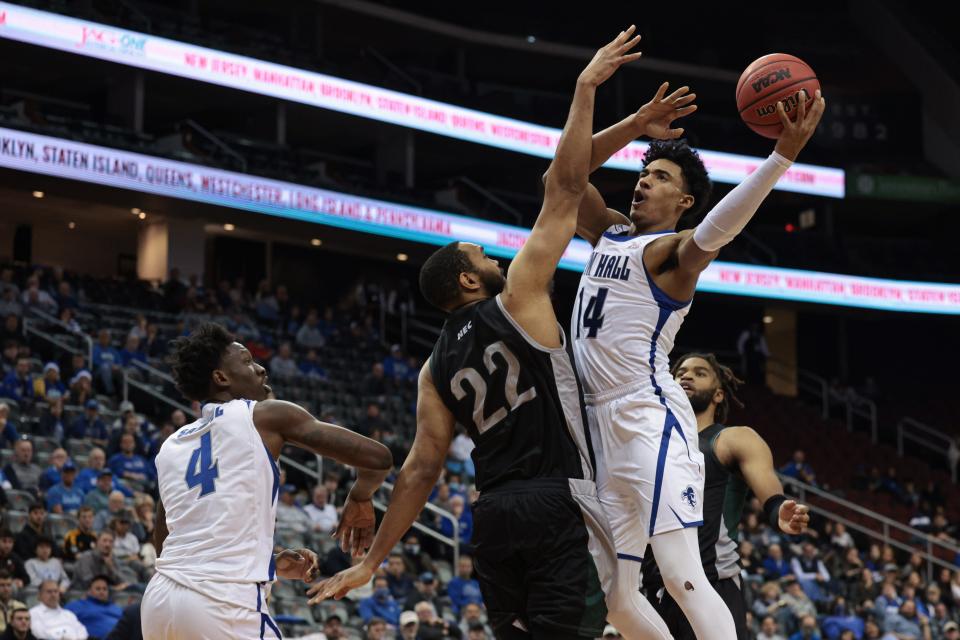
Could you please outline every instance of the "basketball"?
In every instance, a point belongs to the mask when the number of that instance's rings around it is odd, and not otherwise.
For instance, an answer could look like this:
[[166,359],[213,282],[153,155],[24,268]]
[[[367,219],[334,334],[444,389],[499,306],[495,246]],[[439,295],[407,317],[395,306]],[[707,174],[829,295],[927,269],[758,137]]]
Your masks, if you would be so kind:
[[773,139],[778,138],[782,130],[782,125],[778,116],[776,106],[777,102],[786,100],[785,109],[789,118],[794,119],[798,103],[796,95],[802,88],[807,93],[807,109],[820,86],[817,78],[810,66],[795,56],[775,52],[757,59],[744,70],[737,84],[736,97],[738,111],[743,121],[751,129],[762,136]]

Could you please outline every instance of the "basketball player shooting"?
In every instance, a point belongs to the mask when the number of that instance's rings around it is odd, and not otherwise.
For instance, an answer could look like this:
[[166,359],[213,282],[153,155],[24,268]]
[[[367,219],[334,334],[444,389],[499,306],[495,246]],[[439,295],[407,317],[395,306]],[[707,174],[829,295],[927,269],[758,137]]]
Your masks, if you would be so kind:
[[[597,500],[591,449],[583,420],[577,381],[549,295],[556,267],[575,232],[577,211],[587,186],[595,90],[623,64],[640,56],[629,51],[639,42],[632,26],[599,51],[580,75],[557,152],[544,181],[544,202],[533,230],[504,277],[497,263],[477,245],[457,241],[435,252],[421,268],[420,285],[426,299],[450,315],[419,380],[416,437],[371,550],[363,562],[309,589],[314,602],[327,597],[342,598],[349,590],[368,583],[375,570],[418,515],[442,471],[456,423],[464,425],[477,446],[473,454],[481,496],[474,510],[475,567],[496,638],[558,640],[599,637],[607,614],[604,597],[613,584],[612,569],[616,564],[608,525]],[[661,113],[665,123],[680,117],[687,107],[670,104]]]
[[[684,390],[670,375],[668,358],[676,333],[689,309],[699,275],[744,227],[811,137],[826,107],[818,90],[813,100],[798,99],[795,121],[788,118],[782,101],[776,105],[783,128],[772,154],[747,178],[722,199],[693,230],[675,231],[680,216],[696,213],[706,204],[711,185],[701,159],[682,139],[653,141],[644,157],[628,217],[608,208],[597,189],[589,185],[579,208],[578,233],[594,246],[575,299],[571,329],[576,363],[584,388],[588,419],[598,457],[597,482],[600,499],[613,530],[618,560],[617,585],[610,599],[611,611],[643,607],[639,586],[641,561],[650,543],[669,595],[679,604],[700,640],[736,638],[732,616],[705,576],[700,560],[696,527],[702,525],[704,467],[696,436],[697,422]],[[590,165],[593,171],[637,136],[636,114],[593,136]],[[669,638],[669,632],[657,616],[659,637]],[[665,95],[669,85],[663,84],[657,96]]]
[[208,323],[171,343],[171,367],[178,388],[188,399],[203,402],[200,419],[179,429],[164,442],[156,459],[159,484],[156,525],[153,540],[157,550],[156,574],[150,581],[142,602],[142,629],[145,640],[209,639],[281,637],[266,608],[270,585],[276,577],[311,582],[318,574],[316,553],[306,549],[286,550],[274,556],[274,530],[280,482],[278,459],[284,445],[292,444],[358,468],[358,477],[346,500],[337,533],[343,548],[358,556],[371,544],[375,522],[371,497],[392,468],[392,456],[386,446],[348,430],[319,421],[295,403],[267,399],[271,391],[264,368],[220,325]]

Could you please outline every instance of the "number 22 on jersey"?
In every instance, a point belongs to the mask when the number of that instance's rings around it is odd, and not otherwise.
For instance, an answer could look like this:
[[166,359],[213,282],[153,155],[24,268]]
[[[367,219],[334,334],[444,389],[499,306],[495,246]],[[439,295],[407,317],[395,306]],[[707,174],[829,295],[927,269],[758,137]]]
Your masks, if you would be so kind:
[[504,394],[508,407],[501,406],[489,416],[484,416],[484,408],[488,387],[487,382],[476,369],[469,367],[459,370],[451,380],[451,392],[458,401],[466,397],[468,390],[463,383],[467,382],[474,392],[474,401],[473,420],[477,431],[481,434],[488,430],[507,417],[510,412],[536,397],[536,388],[532,386],[518,395],[517,389],[520,373],[520,365],[519,360],[503,341],[498,341],[486,347],[483,358],[488,374],[492,374],[499,368],[493,358],[494,354],[499,354],[507,365]]

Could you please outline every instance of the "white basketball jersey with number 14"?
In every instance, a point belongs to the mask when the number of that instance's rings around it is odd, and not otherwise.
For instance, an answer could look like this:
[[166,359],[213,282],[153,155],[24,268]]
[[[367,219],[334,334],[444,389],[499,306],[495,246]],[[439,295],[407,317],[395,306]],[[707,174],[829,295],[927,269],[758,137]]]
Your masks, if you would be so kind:
[[160,496],[164,506],[169,533],[156,564],[157,572],[213,599],[256,610],[259,596],[257,584],[274,580],[273,541],[279,485],[279,470],[253,424],[254,401],[238,399],[223,403],[204,404],[200,419],[183,427],[165,441],[156,459]]

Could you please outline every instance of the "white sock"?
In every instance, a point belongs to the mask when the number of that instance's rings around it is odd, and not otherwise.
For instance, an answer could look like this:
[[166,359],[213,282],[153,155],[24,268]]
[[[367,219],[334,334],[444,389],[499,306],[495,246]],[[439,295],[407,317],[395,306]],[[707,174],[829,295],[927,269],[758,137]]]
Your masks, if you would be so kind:
[[652,536],[650,543],[667,590],[683,611],[691,625],[698,640],[736,640],[737,636],[732,614],[718,593],[708,581],[703,570],[699,547],[697,528],[686,528]]

